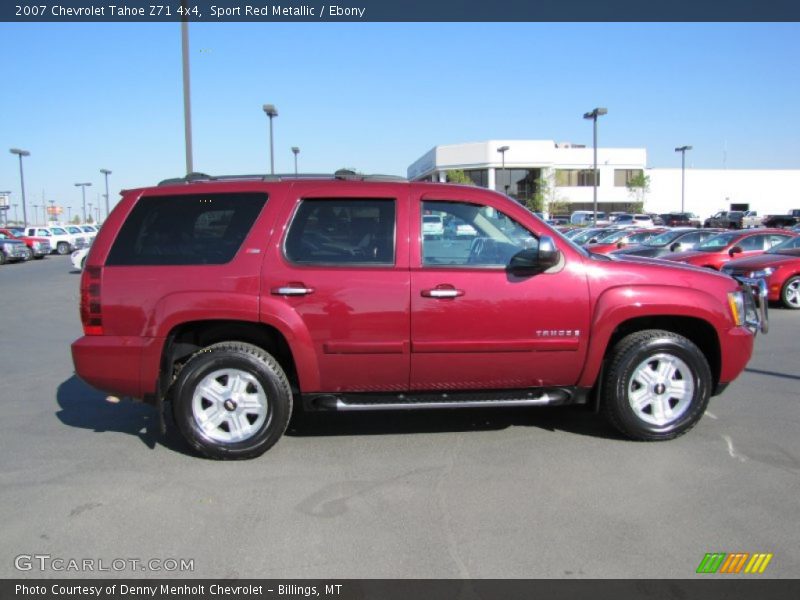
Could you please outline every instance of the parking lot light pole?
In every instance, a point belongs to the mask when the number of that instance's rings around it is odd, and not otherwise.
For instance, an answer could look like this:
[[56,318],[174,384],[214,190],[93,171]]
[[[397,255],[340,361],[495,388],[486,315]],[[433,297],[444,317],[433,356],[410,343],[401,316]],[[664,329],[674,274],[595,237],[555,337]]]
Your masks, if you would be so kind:
[[85,192],[85,188],[93,184],[86,182],[84,183],[75,183],[74,185],[77,187],[81,187],[82,191],[82,206],[83,222],[86,223],[86,207]]
[[191,111],[190,63],[189,58],[189,41],[188,4],[186,0],[182,0],[181,5],[183,9],[183,17],[181,21],[182,67],[183,93],[184,115],[185,145],[185,158],[187,175],[194,171],[193,164],[192,124]]
[[270,174],[274,174],[274,154],[273,131],[273,118],[279,115],[275,106],[271,104],[264,104],[262,108],[269,119],[270,156]]
[[504,182],[504,190],[507,196],[508,192],[509,186],[505,181],[506,176],[505,161],[505,154],[510,148],[507,144],[498,148],[497,152],[501,154],[502,165],[501,170],[502,175]]
[[113,172],[107,169],[100,169],[100,172],[104,175],[105,179],[105,214],[107,219],[109,215],[109,195],[108,180],[108,176]]
[[687,150],[692,150],[692,146],[687,145],[675,148],[675,152],[681,152],[681,212],[684,213],[685,187],[685,154]]
[[71,222],[71,210],[72,210],[71,206],[66,206],[68,213],[67,223]]
[[597,214],[598,210],[597,195],[597,138],[597,123],[598,117],[607,114],[607,108],[598,107],[589,112],[585,113],[583,116],[584,119],[588,119],[593,121],[593,214],[593,223],[596,228],[597,225]]
[[[9,218],[8,213],[10,208],[10,204],[5,204],[6,208],[2,210],[4,219],[3,218],[4,227],[8,228],[8,222]],[[7,201],[12,191],[0,191],[0,196],[5,196]]]
[[29,151],[24,150],[17,148],[11,148],[10,151],[13,154],[18,155],[19,159],[20,170],[21,192],[23,215],[23,227],[27,226],[27,218],[26,203],[24,181],[24,176],[22,158],[31,155]]
[[299,175],[298,174],[298,155],[300,151],[299,147],[296,146],[291,148],[292,151],[294,155],[294,168],[295,176]]

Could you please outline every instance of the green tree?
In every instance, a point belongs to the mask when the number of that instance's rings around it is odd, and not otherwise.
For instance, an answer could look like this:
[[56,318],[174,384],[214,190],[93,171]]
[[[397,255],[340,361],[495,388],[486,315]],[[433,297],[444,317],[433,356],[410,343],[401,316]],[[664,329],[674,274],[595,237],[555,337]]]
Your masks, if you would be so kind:
[[548,212],[550,217],[557,216],[569,216],[570,212],[570,203],[564,199],[558,198],[554,198],[549,202],[548,207]]
[[629,206],[636,207],[636,210],[629,208],[632,212],[642,213],[644,209],[645,198],[650,189],[650,177],[641,171],[638,174],[632,177],[627,181],[626,186],[633,201],[633,203]]
[[464,171],[459,169],[460,170],[453,170],[447,171],[447,180],[449,183],[469,185],[475,185],[475,183],[468,177]]

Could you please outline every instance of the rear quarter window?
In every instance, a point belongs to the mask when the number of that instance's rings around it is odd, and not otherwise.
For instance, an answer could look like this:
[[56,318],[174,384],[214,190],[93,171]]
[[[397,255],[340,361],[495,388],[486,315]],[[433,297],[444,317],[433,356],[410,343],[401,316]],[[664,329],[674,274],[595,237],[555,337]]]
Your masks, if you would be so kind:
[[267,195],[258,193],[236,193],[232,194],[204,194],[142,197],[128,216],[111,248],[106,264],[110,266],[179,265],[202,265],[225,264],[233,259],[267,200]]

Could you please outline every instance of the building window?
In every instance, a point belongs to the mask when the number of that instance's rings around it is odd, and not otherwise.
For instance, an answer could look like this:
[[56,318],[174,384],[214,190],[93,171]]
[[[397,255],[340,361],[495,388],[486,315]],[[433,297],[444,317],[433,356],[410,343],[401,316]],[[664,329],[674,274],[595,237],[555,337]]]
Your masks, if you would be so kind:
[[629,182],[635,178],[640,178],[643,174],[643,169],[615,169],[614,174],[614,183],[615,187],[623,187],[627,186]]
[[[590,169],[557,169],[555,173],[556,187],[589,187],[593,186],[592,175],[593,171]],[[599,171],[597,174],[597,185],[600,185]]]

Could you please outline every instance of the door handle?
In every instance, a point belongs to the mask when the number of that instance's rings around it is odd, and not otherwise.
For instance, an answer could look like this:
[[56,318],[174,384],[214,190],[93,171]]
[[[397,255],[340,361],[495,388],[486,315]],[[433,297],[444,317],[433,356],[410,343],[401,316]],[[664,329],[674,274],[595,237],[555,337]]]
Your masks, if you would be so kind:
[[275,295],[290,296],[302,296],[310,294],[314,292],[314,289],[306,287],[302,284],[295,284],[293,283],[271,289],[271,294]]
[[455,298],[464,295],[464,291],[452,288],[433,288],[435,289],[421,290],[421,296],[426,297],[443,299],[450,298]]

